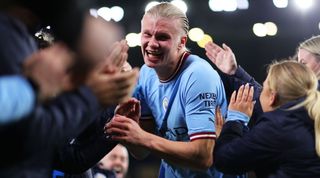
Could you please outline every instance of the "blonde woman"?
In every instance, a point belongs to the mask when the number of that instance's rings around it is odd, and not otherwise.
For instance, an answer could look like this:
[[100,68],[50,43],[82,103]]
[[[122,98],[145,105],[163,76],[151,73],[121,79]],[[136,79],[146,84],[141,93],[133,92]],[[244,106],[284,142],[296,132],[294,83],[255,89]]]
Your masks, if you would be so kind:
[[316,75],[319,80],[320,78],[320,35],[316,36],[314,36],[301,43],[298,48],[297,53],[298,61],[303,64],[304,64],[312,70]]
[[[224,73],[226,77],[222,77],[221,79],[228,78],[224,80],[224,84],[226,92],[228,98],[233,90],[237,90],[242,83],[249,83],[254,86],[254,90],[255,90],[253,98],[257,101],[254,107],[253,115],[250,120],[249,127],[251,127],[255,125],[256,120],[262,112],[262,109],[259,100],[259,96],[261,92],[261,85],[255,81],[253,77],[248,74],[240,65],[238,65],[234,54],[231,48],[224,43],[221,47],[213,42],[209,42],[205,47],[207,57]],[[313,71],[316,75],[319,81],[320,77],[320,35],[314,36],[304,41],[298,46],[296,56],[295,56],[299,62],[305,65]]]
[[253,110],[253,88],[248,85],[240,87],[237,94],[233,93],[230,101],[228,115],[221,134],[216,143],[214,155],[215,159],[215,164],[218,170],[228,173],[238,173],[255,170],[257,177],[279,177],[283,178],[290,177],[320,177],[320,144],[319,122],[320,118],[320,94],[317,89],[318,85],[318,80],[315,74],[307,67],[295,61],[283,61],[274,63],[269,66],[268,75],[263,84],[263,89],[260,96],[261,107],[264,113],[259,117],[256,124],[248,133],[244,134],[245,124],[248,122]]

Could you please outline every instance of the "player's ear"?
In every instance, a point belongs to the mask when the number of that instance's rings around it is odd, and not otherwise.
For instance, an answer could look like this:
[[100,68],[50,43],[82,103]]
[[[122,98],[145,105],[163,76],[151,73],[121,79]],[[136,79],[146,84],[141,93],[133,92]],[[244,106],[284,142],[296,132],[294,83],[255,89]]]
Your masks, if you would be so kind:
[[178,48],[181,49],[186,46],[187,38],[188,37],[184,35],[184,37],[183,35],[180,39],[180,42]]

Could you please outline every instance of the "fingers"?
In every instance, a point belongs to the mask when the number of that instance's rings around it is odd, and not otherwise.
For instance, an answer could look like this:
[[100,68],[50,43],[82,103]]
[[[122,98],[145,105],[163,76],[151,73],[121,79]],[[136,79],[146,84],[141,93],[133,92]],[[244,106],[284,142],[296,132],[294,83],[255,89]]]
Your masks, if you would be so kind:
[[223,50],[220,46],[215,43],[211,41],[209,42],[205,45],[205,49],[209,51],[213,50],[214,51],[218,52],[222,50]]
[[251,101],[253,96],[251,96],[251,100],[249,100],[250,88],[249,84],[247,83],[246,85],[242,85],[238,90],[237,96],[236,99],[237,102],[242,102]]
[[139,122],[139,120],[141,116],[141,107],[140,102],[138,102],[134,104],[134,106],[133,110],[130,114],[130,117],[135,120],[138,124]]
[[252,101],[253,100],[254,88],[252,85],[249,90],[248,96],[247,100],[250,101]]
[[114,80],[113,78],[115,84],[117,84],[119,89],[127,88],[130,87],[134,87],[137,80],[138,74],[138,69],[133,69],[132,72],[126,72],[117,74],[119,75],[114,76]]
[[250,110],[254,111],[253,110],[254,106],[256,102],[254,101],[253,101],[254,87],[252,86],[251,85],[250,90],[248,98],[248,101],[251,101]]
[[121,72],[127,72],[132,70],[132,66],[126,61],[125,62],[121,69]]
[[222,46],[225,51],[232,52],[233,53],[231,48],[224,43],[223,42]]
[[216,63],[216,59],[215,58],[212,54],[213,53],[207,52],[205,53],[208,58],[215,64]]
[[121,40],[120,45],[121,43],[121,50],[122,48],[121,52],[122,56],[121,54],[121,58],[120,58],[117,66],[121,67],[119,68],[121,69],[124,65],[128,58],[128,52],[129,46],[127,45],[127,41],[125,40]]
[[205,46],[206,54],[209,59],[214,63],[216,62],[216,57],[218,54],[219,53],[224,50],[219,46],[216,44],[212,42],[208,42]]
[[128,53],[127,53],[129,48],[126,40],[121,40],[120,42],[116,42],[113,44],[111,53],[106,57],[105,65],[108,66],[114,66],[118,68],[119,70],[120,71],[122,67],[125,63],[126,62],[128,57]]
[[127,101],[131,98],[133,90],[134,86],[135,87],[138,76],[138,69],[133,69],[132,71],[128,72],[119,73],[107,74],[97,74],[92,76],[87,80],[87,84],[91,89],[102,105],[107,106],[122,103]]
[[245,114],[250,117],[251,117],[253,111],[254,101],[252,101],[253,98],[254,88],[248,84],[244,85],[243,85],[238,89],[238,93],[236,94],[235,90],[232,94],[228,108],[230,109],[228,110],[233,110],[241,112]]
[[133,98],[130,98],[128,101],[118,105],[115,110],[115,113],[120,115],[127,116],[133,116],[131,115],[136,116],[134,115],[138,110],[140,113],[140,103],[137,99]]
[[[119,115],[115,115],[110,122],[109,122],[105,125],[104,129],[106,132],[107,133],[112,133],[117,132],[115,133],[120,133],[121,131],[128,130],[129,126],[129,125],[132,121],[132,120],[124,116]],[[118,130],[119,129],[121,130]]]
[[236,102],[236,91],[233,91],[232,96],[231,94],[230,102],[231,104]]
[[242,100],[243,90],[244,92],[244,87],[242,84],[238,90],[237,97],[236,98],[236,102],[240,102]]
[[241,100],[243,102],[249,101],[248,98],[250,90],[250,87],[248,83],[244,86],[244,88]]

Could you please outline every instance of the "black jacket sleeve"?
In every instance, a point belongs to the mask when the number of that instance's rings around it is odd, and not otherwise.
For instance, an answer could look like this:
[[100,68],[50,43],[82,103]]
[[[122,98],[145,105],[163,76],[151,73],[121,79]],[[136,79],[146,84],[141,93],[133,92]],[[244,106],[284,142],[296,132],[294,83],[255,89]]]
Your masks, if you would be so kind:
[[[244,134],[245,127],[242,122],[234,121],[230,121],[226,122],[220,135],[215,144],[214,157],[215,162],[214,163],[217,169],[225,173],[235,174],[244,173],[251,170],[255,170],[257,166],[270,165],[269,162],[276,163],[281,152],[280,146],[278,146],[282,144],[277,143],[277,137],[282,137],[278,133],[279,127],[265,118],[260,118],[258,124],[249,132]],[[271,168],[269,166],[265,168]]]
[[[36,153],[40,150],[53,148],[58,145],[65,144],[70,138],[74,138],[96,119],[92,115],[98,111],[99,105],[97,99],[87,87],[82,87],[76,91],[64,94],[60,96],[51,102],[44,105],[37,105],[35,110],[28,116],[18,122],[14,122],[9,125],[2,126],[0,129],[0,138],[4,144],[0,148],[0,156],[4,163],[8,163],[23,159]],[[16,153],[14,154],[7,154],[9,153]]]
[[253,98],[256,102],[254,108],[250,121],[248,125],[251,128],[256,124],[257,120],[262,114],[263,113],[259,97],[262,90],[262,86],[251,76],[240,66],[238,66],[238,67],[235,74],[233,75],[229,75],[225,74],[220,71],[219,75],[220,74],[225,87],[226,93],[229,102],[232,92],[239,89],[241,85],[245,85],[247,83],[254,87],[254,94]]
[[119,143],[108,139],[107,140],[103,128],[106,122],[112,117],[113,113],[113,109],[108,108],[108,109],[102,112],[97,115],[97,120],[88,127],[76,138],[69,143],[65,145],[58,150],[56,150],[54,164],[54,169],[62,171],[66,173],[73,174],[78,174],[83,172],[92,167],[99,161]]

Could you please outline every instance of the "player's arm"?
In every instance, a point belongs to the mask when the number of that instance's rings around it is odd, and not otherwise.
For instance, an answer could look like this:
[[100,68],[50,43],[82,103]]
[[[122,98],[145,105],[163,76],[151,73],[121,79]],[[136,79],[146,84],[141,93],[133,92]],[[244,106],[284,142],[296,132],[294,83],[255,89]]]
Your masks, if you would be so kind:
[[[112,121],[107,124],[107,132],[113,134],[112,139],[115,140],[120,141],[126,144],[130,144],[146,149],[164,159],[167,161],[181,166],[199,170],[204,170],[209,168],[212,164],[212,155],[214,144],[214,139],[196,139],[190,142],[171,141],[148,132],[144,130],[139,126],[137,122],[127,117],[118,115],[119,116],[114,117]],[[135,152],[134,153],[137,157],[137,150],[130,150]]]
[[[145,147],[128,143],[125,143],[125,145],[129,151],[131,155],[135,158],[139,160],[141,160],[147,157],[150,153],[150,151]],[[143,118],[139,120],[139,124],[141,128],[147,132],[151,133],[155,133],[155,125],[153,117],[149,116],[150,117],[143,117]]]

